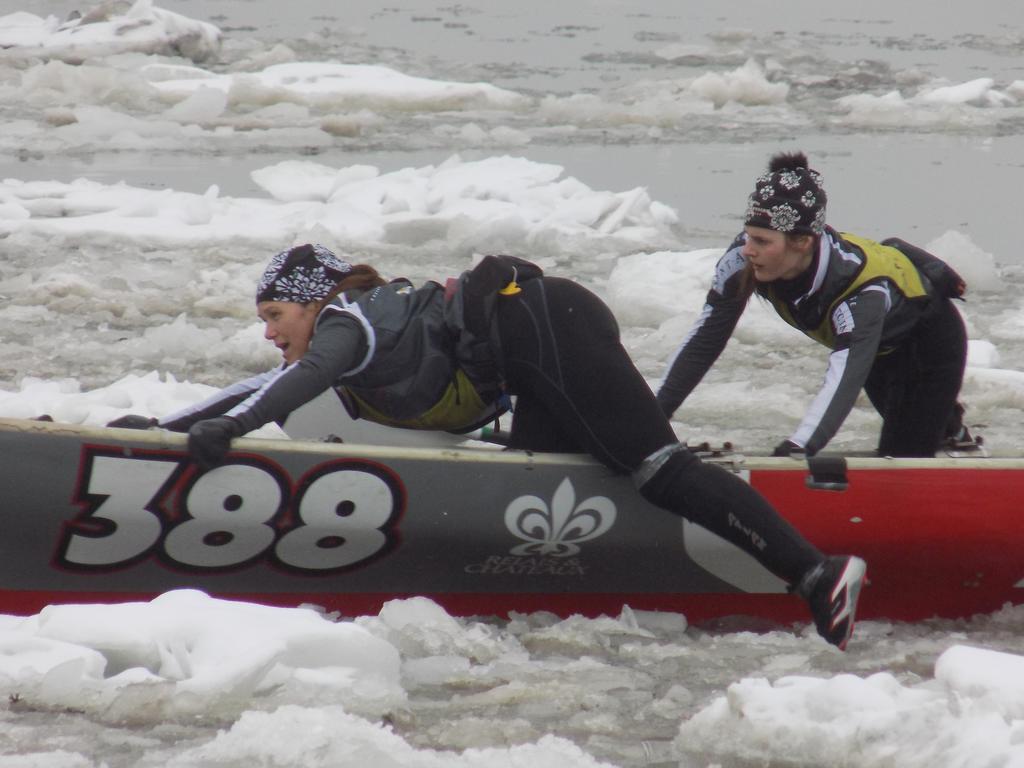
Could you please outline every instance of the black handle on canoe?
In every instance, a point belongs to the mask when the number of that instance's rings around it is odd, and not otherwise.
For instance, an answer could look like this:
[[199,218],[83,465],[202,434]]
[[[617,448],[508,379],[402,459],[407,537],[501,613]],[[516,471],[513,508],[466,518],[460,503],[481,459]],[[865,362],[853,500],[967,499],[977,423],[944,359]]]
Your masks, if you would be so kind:
[[805,479],[805,483],[808,488],[816,490],[845,491],[850,485],[846,474],[847,470],[846,459],[841,456],[825,456],[817,455],[807,458],[809,473]]

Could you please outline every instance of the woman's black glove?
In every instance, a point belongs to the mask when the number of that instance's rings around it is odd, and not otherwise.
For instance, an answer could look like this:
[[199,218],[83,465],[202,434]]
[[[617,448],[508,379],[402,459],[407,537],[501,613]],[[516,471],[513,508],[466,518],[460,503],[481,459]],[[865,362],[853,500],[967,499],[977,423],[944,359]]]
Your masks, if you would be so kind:
[[773,450],[771,455],[774,457],[787,457],[795,454],[798,455],[802,455],[805,453],[805,449],[788,439],[786,439],[777,445]]
[[228,416],[223,416],[196,422],[188,431],[188,449],[191,456],[203,470],[207,470],[219,464],[230,449],[232,439],[241,435],[243,431],[237,420]]
[[158,425],[158,420],[155,418],[132,414],[127,414],[113,420],[105,425],[109,428],[142,429],[141,430],[149,429]]

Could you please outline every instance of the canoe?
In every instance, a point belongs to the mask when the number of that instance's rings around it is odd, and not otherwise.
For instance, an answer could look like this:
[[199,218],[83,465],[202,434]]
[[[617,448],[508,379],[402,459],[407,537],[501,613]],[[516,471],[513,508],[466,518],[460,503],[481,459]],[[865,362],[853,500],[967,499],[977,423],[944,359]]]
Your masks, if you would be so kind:
[[[389,599],[421,595],[435,600],[454,615],[498,615],[545,610],[561,615],[617,615],[623,608],[683,612],[693,624],[738,615],[779,622],[807,621],[805,605],[744,552],[705,530],[641,500],[628,477],[616,475],[585,456],[496,450],[485,446],[408,447],[275,439],[238,439],[223,466],[201,473],[185,452],[185,436],[160,430],[142,431],[9,419],[0,421],[3,536],[0,540],[0,613],[31,615],[51,603],[139,601],[178,587],[274,605],[314,604],[346,616],[374,613]],[[1024,495],[1024,459],[995,457],[905,460],[828,456],[810,462],[718,451],[706,456],[753,485],[824,552],[860,554],[868,563],[870,582],[862,594],[860,617],[909,621],[990,612],[1024,597],[1024,532],[1017,503]]]

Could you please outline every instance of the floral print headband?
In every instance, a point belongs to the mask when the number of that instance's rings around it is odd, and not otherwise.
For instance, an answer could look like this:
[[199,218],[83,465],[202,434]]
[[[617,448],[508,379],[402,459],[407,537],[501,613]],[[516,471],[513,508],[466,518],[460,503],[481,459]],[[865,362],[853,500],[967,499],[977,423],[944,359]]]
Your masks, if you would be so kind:
[[338,257],[322,245],[304,244],[279,253],[273,257],[264,272],[257,287],[256,302],[271,301],[284,301],[304,304],[324,299],[344,276],[352,270],[352,265]]

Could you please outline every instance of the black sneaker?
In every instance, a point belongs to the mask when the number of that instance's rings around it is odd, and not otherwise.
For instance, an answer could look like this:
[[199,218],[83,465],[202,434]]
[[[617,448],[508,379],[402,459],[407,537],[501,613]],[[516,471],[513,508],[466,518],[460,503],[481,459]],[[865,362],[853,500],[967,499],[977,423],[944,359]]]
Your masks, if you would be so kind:
[[853,631],[857,604],[866,573],[866,564],[862,559],[854,556],[832,556],[810,570],[801,580],[794,591],[808,601],[818,633],[830,643],[844,651]]

